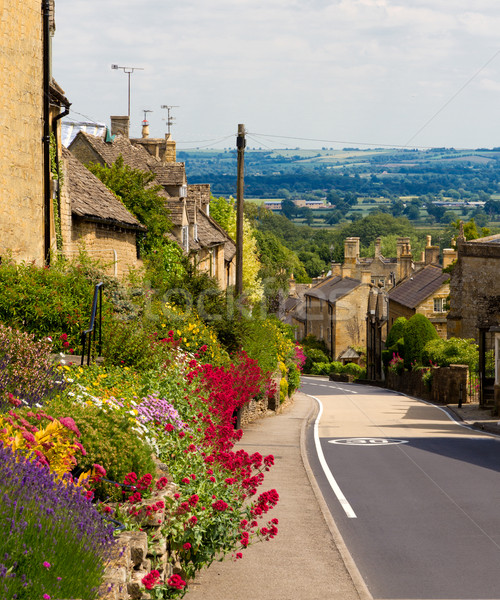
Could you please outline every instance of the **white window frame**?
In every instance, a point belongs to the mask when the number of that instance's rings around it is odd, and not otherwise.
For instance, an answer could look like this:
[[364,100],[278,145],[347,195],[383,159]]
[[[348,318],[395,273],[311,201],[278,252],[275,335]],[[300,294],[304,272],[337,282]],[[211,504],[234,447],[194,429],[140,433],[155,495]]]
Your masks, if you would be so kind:
[[445,298],[434,298],[433,300],[434,308],[434,312],[437,313],[441,313],[446,312],[444,305],[445,305]]

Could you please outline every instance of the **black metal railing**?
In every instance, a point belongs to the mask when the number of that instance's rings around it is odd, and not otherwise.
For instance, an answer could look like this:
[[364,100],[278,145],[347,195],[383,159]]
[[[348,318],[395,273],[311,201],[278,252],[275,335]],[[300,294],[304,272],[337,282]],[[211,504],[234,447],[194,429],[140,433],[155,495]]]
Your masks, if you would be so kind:
[[[101,356],[102,348],[102,293],[103,281],[95,285],[90,321],[89,328],[82,333],[82,352],[81,365],[83,366],[86,355],[87,357],[87,365],[90,365],[90,362],[92,350],[92,341],[95,345],[96,335],[96,330],[98,327],[99,333],[97,349],[99,357]],[[96,325],[97,309],[99,311],[97,323],[97,328]]]

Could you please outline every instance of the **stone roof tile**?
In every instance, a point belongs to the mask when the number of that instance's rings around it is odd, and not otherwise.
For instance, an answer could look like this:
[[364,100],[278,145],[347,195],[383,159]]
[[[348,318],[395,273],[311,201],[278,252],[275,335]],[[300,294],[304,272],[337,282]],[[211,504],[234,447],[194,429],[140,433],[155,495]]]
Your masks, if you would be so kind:
[[145,231],[146,229],[113,193],[78,160],[72,155],[70,151],[63,147],[62,155],[67,165],[67,182],[71,203],[71,210],[73,215],[86,219],[97,220],[125,228]]

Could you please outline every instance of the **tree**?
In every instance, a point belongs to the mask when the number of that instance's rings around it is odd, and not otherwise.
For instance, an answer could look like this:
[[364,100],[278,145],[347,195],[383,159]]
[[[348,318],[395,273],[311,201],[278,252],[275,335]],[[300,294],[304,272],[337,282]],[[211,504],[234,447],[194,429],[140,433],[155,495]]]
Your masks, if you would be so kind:
[[122,156],[119,156],[114,164],[110,166],[91,163],[86,167],[96,176],[121,200],[126,207],[141,223],[147,227],[147,233],[143,243],[143,249],[147,254],[163,245],[165,234],[172,228],[164,198],[160,194],[163,189],[161,185],[154,184],[155,174],[132,168],[125,164]]
[[[259,275],[261,265],[258,256],[257,242],[254,235],[252,225],[248,219],[244,216],[243,225],[243,288],[251,303],[255,303],[261,300],[263,293],[263,287]],[[234,239],[236,239],[236,209],[234,197],[227,199],[223,197],[216,198],[212,197],[210,203],[210,214],[228,233]]]
[[291,219],[295,216],[297,212],[297,208],[293,201],[289,199],[284,199],[281,203],[281,211],[283,215],[289,219]]

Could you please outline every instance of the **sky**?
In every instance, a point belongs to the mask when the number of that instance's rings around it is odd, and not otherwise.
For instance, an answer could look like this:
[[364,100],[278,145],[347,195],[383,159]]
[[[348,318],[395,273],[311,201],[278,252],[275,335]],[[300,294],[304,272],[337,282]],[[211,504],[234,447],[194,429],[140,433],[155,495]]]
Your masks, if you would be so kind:
[[56,0],[56,31],[53,43],[53,75],[72,104],[71,119],[109,123],[109,116],[128,114],[128,76],[122,69],[111,70],[111,64],[142,69],[131,73],[131,137],[140,137],[144,110],[149,110],[150,137],[165,137],[167,112],[161,105],[176,106],[170,111],[175,120],[170,130],[179,150],[194,148],[235,148],[238,124],[245,124],[248,148],[439,147],[471,148],[500,146],[500,1],[494,0],[285,0]]

